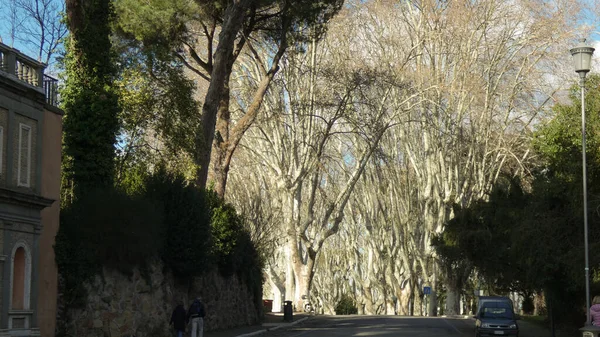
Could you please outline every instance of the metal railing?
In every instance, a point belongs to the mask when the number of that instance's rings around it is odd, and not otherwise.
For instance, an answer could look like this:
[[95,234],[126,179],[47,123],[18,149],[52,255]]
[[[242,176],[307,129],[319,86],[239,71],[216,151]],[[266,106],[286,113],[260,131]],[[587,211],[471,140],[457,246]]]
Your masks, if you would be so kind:
[[58,106],[59,101],[58,88],[58,79],[52,77],[48,75],[44,74],[43,77],[43,87],[46,99],[46,103],[47,103],[53,106]]
[[4,44],[0,43],[0,71],[15,76],[17,80],[32,86],[38,88],[44,92],[48,104],[56,106],[58,103],[58,80],[49,76],[44,74],[46,64],[37,61],[15,49]]

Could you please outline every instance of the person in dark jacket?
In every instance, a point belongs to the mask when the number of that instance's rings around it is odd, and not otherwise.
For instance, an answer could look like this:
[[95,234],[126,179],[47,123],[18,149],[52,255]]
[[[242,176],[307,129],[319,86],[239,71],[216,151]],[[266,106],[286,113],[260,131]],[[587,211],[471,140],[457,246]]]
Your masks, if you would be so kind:
[[197,297],[193,302],[188,309],[187,318],[189,321],[190,319],[192,324],[191,333],[191,337],[203,337],[204,318],[206,314],[205,308],[201,298]]
[[174,337],[183,337],[187,321],[186,312],[182,302],[178,302],[177,307],[173,310],[170,322],[170,326],[172,324],[174,328]]

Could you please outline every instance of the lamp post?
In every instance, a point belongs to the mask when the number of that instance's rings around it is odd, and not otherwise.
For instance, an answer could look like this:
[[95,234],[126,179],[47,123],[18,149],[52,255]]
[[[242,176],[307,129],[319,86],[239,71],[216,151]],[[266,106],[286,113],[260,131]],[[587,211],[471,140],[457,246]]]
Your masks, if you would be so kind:
[[588,239],[588,217],[587,194],[587,175],[586,152],[585,95],[585,79],[586,75],[590,70],[592,56],[595,49],[585,44],[586,39],[581,39],[579,44],[574,48],[570,50],[574,62],[575,72],[579,73],[580,79],[581,95],[582,145],[583,200],[584,218],[584,239],[585,261],[586,302],[586,321],[585,326],[582,330],[584,336],[598,336],[598,331],[587,329],[591,325],[590,312],[590,297],[589,274],[589,262]]

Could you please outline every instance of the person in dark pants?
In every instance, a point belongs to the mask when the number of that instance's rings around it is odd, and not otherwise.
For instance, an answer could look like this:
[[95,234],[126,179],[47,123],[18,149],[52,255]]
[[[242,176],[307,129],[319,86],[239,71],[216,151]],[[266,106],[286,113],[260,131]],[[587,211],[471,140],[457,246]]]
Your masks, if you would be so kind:
[[187,321],[186,312],[183,305],[183,301],[179,301],[175,309],[173,310],[170,322],[170,326],[172,324],[174,328],[174,337],[183,337]]

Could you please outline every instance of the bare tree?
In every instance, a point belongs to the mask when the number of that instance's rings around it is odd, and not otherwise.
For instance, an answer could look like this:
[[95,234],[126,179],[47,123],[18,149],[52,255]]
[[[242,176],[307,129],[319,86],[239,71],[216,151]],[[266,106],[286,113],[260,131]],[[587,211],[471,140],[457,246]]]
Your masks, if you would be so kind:
[[[485,199],[501,171],[527,177],[531,163],[528,141],[539,113],[545,111],[562,85],[552,78],[563,62],[562,54],[572,34],[566,23],[577,14],[566,1],[557,1],[541,9],[528,0],[508,4],[483,0],[445,3],[430,1],[412,1],[399,4],[384,1],[352,2],[329,28],[330,36],[320,45],[308,47],[306,56],[289,55],[265,105],[266,115],[244,143],[255,159],[255,169],[273,178],[278,188],[288,242],[288,259],[292,265],[286,276],[288,298],[296,297],[310,287],[311,269],[316,288],[311,291],[330,312],[342,293],[353,292],[363,313],[421,313],[424,284],[433,288],[429,314],[435,314],[437,288],[444,286],[448,293],[446,313],[457,313],[461,287],[469,273],[468,265],[461,270],[442,269],[431,245],[431,237],[443,232],[445,223],[453,217],[452,204],[468,207],[474,200]],[[365,135],[353,118],[363,118],[363,125],[377,125],[378,111],[385,111],[387,131],[374,143],[362,142],[350,135]],[[360,163],[358,152],[345,156],[343,149],[364,149],[365,144],[374,145],[357,180],[345,180],[352,176],[351,164]],[[339,214],[329,208],[344,189],[346,181],[353,181],[351,192]],[[347,92],[350,77],[375,79]],[[559,32],[563,35],[557,40],[551,32]],[[345,107],[341,114],[336,114],[336,107]]]
[[[446,221],[452,217],[451,204],[467,206],[474,200],[484,198],[500,173],[510,167],[513,174],[527,174],[528,160],[527,139],[537,113],[543,110],[556,87],[544,82],[548,69],[560,59],[551,31],[564,32],[565,41],[570,35],[565,22],[551,16],[568,12],[566,3],[557,2],[554,10],[529,11],[533,5],[527,1],[507,5],[483,0],[474,4],[465,2],[441,3],[426,1],[416,1],[392,6],[385,2],[373,2],[357,11],[357,21],[366,33],[353,35],[366,37],[360,45],[365,55],[363,62],[375,61],[384,66],[393,62],[398,51],[414,49],[415,55],[404,67],[404,72],[393,69],[388,70],[411,81],[410,87],[398,90],[393,88],[389,109],[409,111],[398,115],[401,127],[393,129],[388,136],[395,138],[383,150],[391,160],[381,176],[388,178],[387,188],[396,198],[384,203],[391,222],[404,227],[404,249],[393,252],[403,258],[408,257],[403,267],[413,273],[420,271],[420,275],[433,289],[431,308],[436,308],[435,290],[442,281],[448,291],[448,313],[457,311],[457,295],[461,282],[456,276],[469,273],[442,273],[430,244],[432,236],[442,232]],[[398,30],[384,27],[384,22],[394,23]],[[363,216],[372,207],[362,210]],[[373,216],[373,222],[382,220]]]
[[[327,239],[338,232],[343,219],[344,210],[356,184],[383,134],[389,126],[388,110],[381,108],[387,96],[368,91],[375,76],[372,69],[360,67],[340,69],[339,56],[335,54],[335,46],[346,37],[335,35],[335,41],[320,43],[314,41],[306,46],[308,52],[290,54],[285,59],[280,77],[272,84],[272,94],[264,101],[265,117],[260,119],[257,126],[249,130],[251,135],[246,148],[276,181],[282,201],[289,268],[286,277],[286,297],[295,299],[300,305],[301,295],[308,295],[314,273],[314,266],[317,256]],[[252,76],[261,76],[256,71]]]
[[50,64],[53,55],[55,55],[67,31],[66,27],[62,21],[61,15],[65,10],[65,6],[63,1],[51,0],[14,0],[18,8],[22,11],[25,17],[22,27],[23,28],[20,39],[26,44],[36,48],[38,60],[46,64]]
[[3,10],[1,16],[9,26],[4,28],[9,31],[10,42],[10,46],[21,45],[32,51],[40,62],[51,65],[54,61],[54,57],[57,53],[67,32],[67,28],[62,20],[62,14],[65,10],[65,2],[57,0],[9,0],[5,5],[7,10]]
[[[566,46],[557,46],[550,31],[564,32],[564,41],[568,41],[570,34],[565,22],[551,16],[569,12],[566,3],[557,2],[554,11],[527,11],[533,5],[526,1],[509,6],[481,1],[476,6],[477,10],[456,3],[446,5],[420,2],[405,6],[389,6],[385,3],[375,3],[359,10],[359,21],[370,34],[360,45],[364,53],[375,53],[363,59],[365,63],[374,59],[384,66],[390,63],[398,51],[414,49],[416,57],[408,60],[411,71],[397,74],[411,80],[411,87],[405,90],[394,90],[389,108],[408,110],[409,114],[398,114],[401,127],[392,129],[382,142],[388,163],[379,176],[386,186],[378,198],[385,209],[383,221],[394,224],[392,232],[399,244],[390,247],[390,252],[404,261],[400,267],[415,289],[409,296],[416,301],[422,285],[416,283],[417,276],[435,288],[442,281],[448,290],[447,313],[457,312],[459,290],[469,270],[441,271],[430,244],[432,235],[442,232],[444,224],[452,215],[450,206],[455,203],[466,207],[474,200],[484,198],[502,170],[510,170],[511,174],[527,175],[530,162],[527,140],[530,136],[531,123],[539,112],[548,108],[548,101],[561,86],[545,80],[561,62],[560,53]],[[386,22],[394,22],[398,30],[380,27]],[[360,213],[364,216],[375,207],[365,205]],[[367,201],[368,191],[363,191],[358,203]],[[375,225],[383,220],[373,215],[371,222]],[[435,293],[430,308],[436,308]],[[385,49],[394,44],[393,50]]]
[[0,16],[3,20],[2,30],[7,32],[8,39],[2,43],[7,43],[13,48],[16,41],[24,19],[20,13],[15,1],[8,1],[10,2],[0,4],[1,16]]

